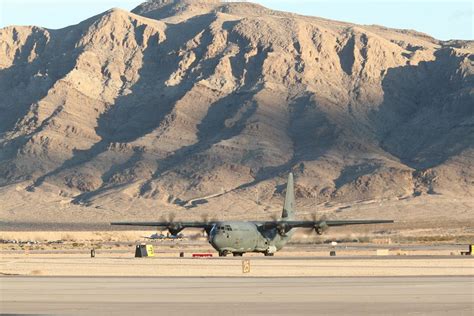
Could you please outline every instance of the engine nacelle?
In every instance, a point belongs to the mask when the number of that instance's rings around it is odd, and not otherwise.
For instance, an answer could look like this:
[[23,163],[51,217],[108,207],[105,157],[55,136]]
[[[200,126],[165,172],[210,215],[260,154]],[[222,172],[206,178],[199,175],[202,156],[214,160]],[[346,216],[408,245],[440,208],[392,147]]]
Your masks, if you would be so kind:
[[172,223],[167,227],[170,234],[174,236],[181,232],[184,228],[180,223]]
[[279,223],[276,228],[280,236],[287,236],[286,233],[290,230],[287,224],[285,223]]
[[319,223],[319,224],[315,226],[315,230],[318,235],[322,235],[323,233],[329,229],[329,227],[326,222],[323,222]]

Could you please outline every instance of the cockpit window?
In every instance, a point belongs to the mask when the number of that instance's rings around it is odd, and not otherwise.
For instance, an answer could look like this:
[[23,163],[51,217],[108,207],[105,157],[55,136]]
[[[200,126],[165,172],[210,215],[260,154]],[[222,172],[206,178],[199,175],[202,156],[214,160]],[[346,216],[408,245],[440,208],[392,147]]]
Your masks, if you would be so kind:
[[232,231],[232,227],[231,229],[230,225],[222,225],[224,226],[219,226],[218,225],[217,230],[226,231]]

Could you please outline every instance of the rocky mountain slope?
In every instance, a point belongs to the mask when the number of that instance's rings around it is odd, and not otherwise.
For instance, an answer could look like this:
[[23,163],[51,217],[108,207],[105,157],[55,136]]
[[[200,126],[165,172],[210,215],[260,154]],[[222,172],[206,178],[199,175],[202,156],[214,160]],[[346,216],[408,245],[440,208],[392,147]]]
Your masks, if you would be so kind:
[[274,11],[252,3],[224,3],[206,0],[156,0],[141,4],[131,12],[113,9],[75,25],[57,30],[26,26],[10,26],[0,30],[0,187],[23,191],[31,197],[46,192],[72,203],[99,205],[108,199],[119,200],[112,209],[128,209],[134,205],[187,207],[206,202],[195,200],[206,196],[257,207],[281,196],[286,174],[292,169],[297,179],[297,198],[329,202],[394,199],[430,195],[469,197],[474,196],[474,43],[467,41],[444,42],[414,31],[390,29],[379,26],[363,26]]

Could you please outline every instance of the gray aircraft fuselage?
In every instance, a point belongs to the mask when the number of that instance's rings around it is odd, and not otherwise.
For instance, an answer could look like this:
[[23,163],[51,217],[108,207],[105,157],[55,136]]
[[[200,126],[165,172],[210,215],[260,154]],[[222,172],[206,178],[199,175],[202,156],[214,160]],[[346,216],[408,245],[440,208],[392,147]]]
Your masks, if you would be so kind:
[[248,252],[259,252],[269,254],[271,254],[281,249],[290,239],[293,232],[291,231],[287,233],[283,236],[279,234],[276,228],[269,229],[265,229],[253,222],[234,222],[227,221],[223,222],[218,222],[211,230],[209,234],[209,243],[220,253],[227,253],[240,254]]

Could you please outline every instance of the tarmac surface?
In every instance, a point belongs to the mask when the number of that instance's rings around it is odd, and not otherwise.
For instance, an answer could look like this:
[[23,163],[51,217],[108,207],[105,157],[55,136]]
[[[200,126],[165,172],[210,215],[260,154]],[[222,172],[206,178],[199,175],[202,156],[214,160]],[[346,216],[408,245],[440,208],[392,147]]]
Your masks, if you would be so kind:
[[225,278],[209,277],[38,277],[0,277],[0,304],[2,313],[11,314],[100,314],[129,315],[133,314],[188,315],[301,315],[329,314],[334,315],[382,315],[398,314],[463,315],[474,315],[474,276],[380,277],[306,277],[302,278],[248,277],[229,277]]

